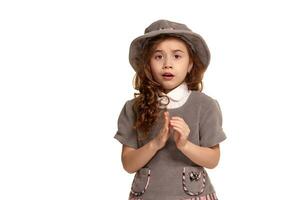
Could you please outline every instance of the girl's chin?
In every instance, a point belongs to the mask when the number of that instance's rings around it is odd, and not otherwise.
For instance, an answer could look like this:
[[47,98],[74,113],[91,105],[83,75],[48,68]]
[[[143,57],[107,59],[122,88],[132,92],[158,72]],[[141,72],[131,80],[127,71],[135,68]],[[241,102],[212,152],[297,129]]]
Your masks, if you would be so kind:
[[167,93],[171,91],[177,87],[177,85],[175,86],[164,86],[163,84],[163,86],[165,93]]

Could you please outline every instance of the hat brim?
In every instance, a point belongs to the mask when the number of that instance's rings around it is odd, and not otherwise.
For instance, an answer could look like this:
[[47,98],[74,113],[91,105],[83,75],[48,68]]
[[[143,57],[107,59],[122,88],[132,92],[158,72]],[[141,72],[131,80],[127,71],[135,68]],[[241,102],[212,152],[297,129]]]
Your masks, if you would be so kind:
[[131,65],[135,71],[138,71],[140,61],[141,57],[141,53],[143,50],[144,43],[149,39],[160,35],[168,35],[178,37],[182,39],[188,43],[196,55],[200,60],[206,69],[208,67],[210,60],[210,52],[206,43],[202,37],[198,34],[191,31],[179,30],[168,29],[165,29],[161,30],[153,31],[151,32],[140,36],[133,40],[130,46],[129,55],[129,61]]

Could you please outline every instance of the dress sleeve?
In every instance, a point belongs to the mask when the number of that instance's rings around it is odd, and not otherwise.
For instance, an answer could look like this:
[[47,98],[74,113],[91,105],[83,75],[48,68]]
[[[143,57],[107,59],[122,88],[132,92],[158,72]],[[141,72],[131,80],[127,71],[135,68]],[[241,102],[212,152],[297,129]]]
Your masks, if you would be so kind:
[[138,148],[137,137],[137,133],[135,129],[133,127],[135,118],[135,114],[134,114],[132,105],[132,101],[127,101],[123,107],[120,113],[118,120],[118,129],[114,137],[116,139],[121,143],[128,146],[135,148]]
[[213,101],[209,104],[207,109],[204,112],[201,117],[200,124],[200,146],[206,147],[210,147],[214,146],[218,144],[226,139],[226,136],[223,130],[222,125],[222,114],[221,109],[217,100],[213,99]]

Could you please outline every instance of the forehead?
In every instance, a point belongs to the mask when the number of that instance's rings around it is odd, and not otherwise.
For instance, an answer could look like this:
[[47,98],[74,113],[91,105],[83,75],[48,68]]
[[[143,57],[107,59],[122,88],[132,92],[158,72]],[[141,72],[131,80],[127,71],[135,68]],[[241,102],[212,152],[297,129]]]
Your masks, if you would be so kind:
[[185,43],[181,40],[176,38],[169,38],[165,39],[161,41],[156,45],[155,50],[159,50],[157,49],[164,50],[178,50],[187,51],[187,47]]

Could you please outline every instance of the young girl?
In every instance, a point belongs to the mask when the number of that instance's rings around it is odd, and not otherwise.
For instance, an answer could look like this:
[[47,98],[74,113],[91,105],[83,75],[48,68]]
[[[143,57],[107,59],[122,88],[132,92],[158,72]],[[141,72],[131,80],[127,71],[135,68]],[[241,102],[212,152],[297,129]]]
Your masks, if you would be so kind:
[[122,155],[122,163],[125,170],[130,173],[135,173],[129,196],[129,200],[216,200],[217,196],[205,168],[211,169],[217,166],[220,156],[219,143],[226,139],[222,126],[222,115],[218,101],[202,92],[202,81],[203,75],[209,65],[210,57],[209,49],[201,36],[191,31],[186,25],[165,20],[158,20],[145,29],[145,34],[137,38],[131,43],[129,57],[130,63],[136,72],[135,81],[135,89],[139,91],[134,98],[126,102],[120,114],[118,121],[118,130],[114,137],[123,144]]

